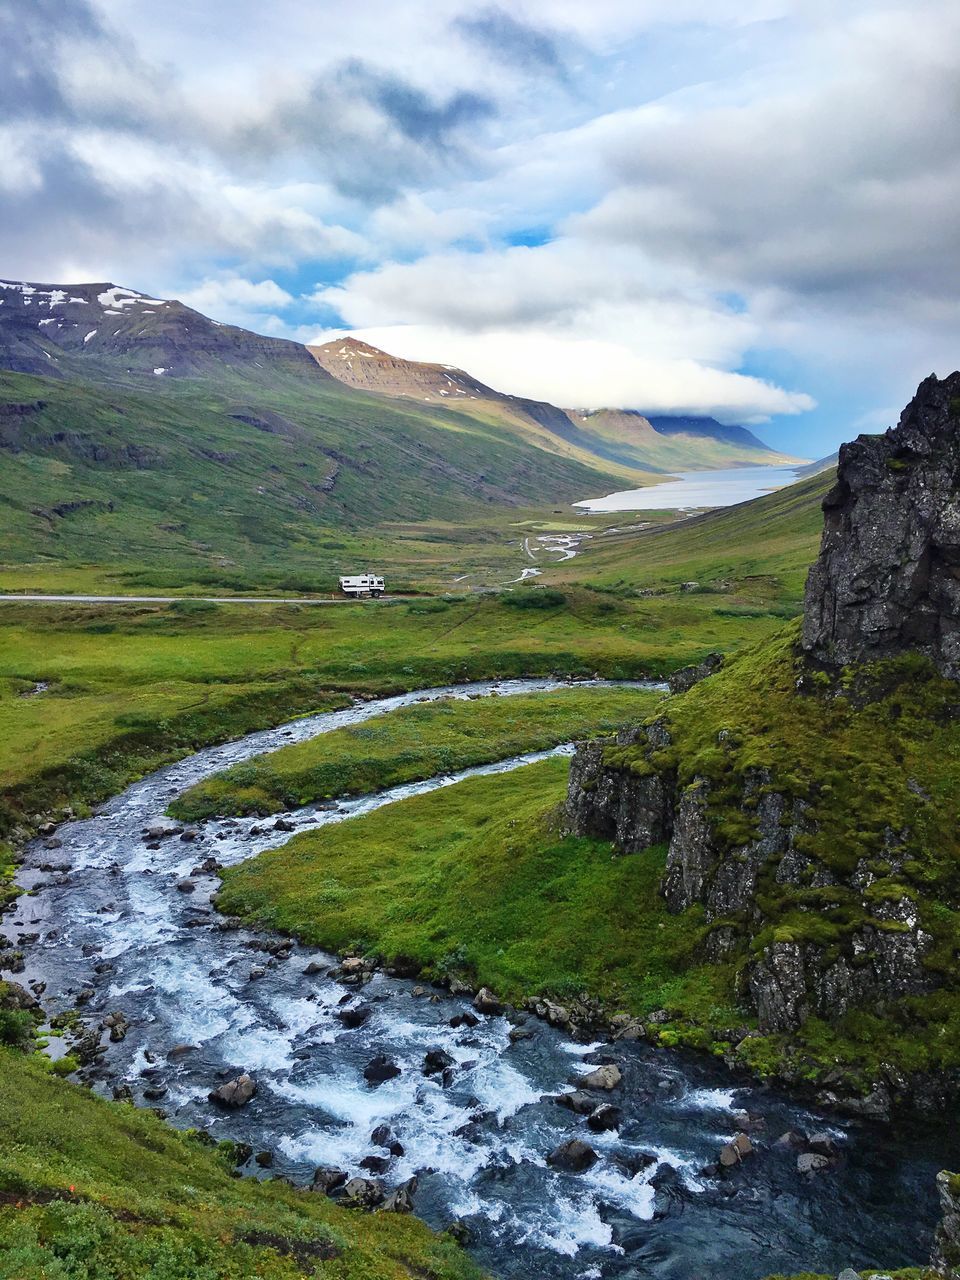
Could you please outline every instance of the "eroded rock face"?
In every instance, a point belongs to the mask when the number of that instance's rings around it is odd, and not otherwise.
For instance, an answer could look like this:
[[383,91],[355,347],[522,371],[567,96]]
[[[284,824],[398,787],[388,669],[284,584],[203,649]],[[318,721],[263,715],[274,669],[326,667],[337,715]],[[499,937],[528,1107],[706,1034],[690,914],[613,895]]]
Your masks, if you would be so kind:
[[894,656],[911,649],[927,655],[947,678],[960,679],[960,371],[941,381],[932,376],[923,382],[895,428],[878,437],[864,436],[840,448],[837,484],[824,501],[825,525],[819,558],[810,571],[806,588],[803,634],[803,649],[828,668]]
[[[604,752],[612,742],[601,740],[581,745],[572,760],[567,805],[567,818],[572,832],[611,840],[620,852],[632,853],[669,839],[673,823],[675,781],[670,776],[655,772],[642,776],[627,770],[612,770],[604,764]],[[667,744],[669,740],[661,724],[626,731],[617,737],[616,745],[630,745],[645,740],[653,750]]]
[[941,1217],[936,1233],[931,1264],[938,1274],[956,1280],[960,1275],[960,1178],[955,1174],[944,1171],[937,1175],[937,1189],[940,1197]]

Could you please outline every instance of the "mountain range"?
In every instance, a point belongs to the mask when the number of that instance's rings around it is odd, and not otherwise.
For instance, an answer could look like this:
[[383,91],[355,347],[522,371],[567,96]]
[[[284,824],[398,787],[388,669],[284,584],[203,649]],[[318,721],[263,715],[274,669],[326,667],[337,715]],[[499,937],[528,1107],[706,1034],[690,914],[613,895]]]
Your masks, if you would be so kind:
[[654,473],[739,466],[788,464],[797,460],[773,450],[743,426],[725,426],[712,417],[648,417],[635,410],[605,408],[595,411],[560,408],[550,403],[509,395],[491,388],[468,373],[453,366],[401,359],[350,336],[307,348],[324,371],[355,389],[426,403],[439,404],[476,417],[504,420],[536,435],[556,437],[603,461]]
[[490,523],[491,512],[568,504],[587,495],[655,483],[671,470],[786,461],[746,431],[702,419],[651,420],[624,410],[579,413],[498,392],[457,369],[400,360],[350,338],[312,348],[217,322],[186,306],[108,283],[52,284],[3,281],[0,288],[0,529],[8,563],[38,560],[230,565],[316,565],[319,549],[341,547],[345,532],[396,539],[396,522]]

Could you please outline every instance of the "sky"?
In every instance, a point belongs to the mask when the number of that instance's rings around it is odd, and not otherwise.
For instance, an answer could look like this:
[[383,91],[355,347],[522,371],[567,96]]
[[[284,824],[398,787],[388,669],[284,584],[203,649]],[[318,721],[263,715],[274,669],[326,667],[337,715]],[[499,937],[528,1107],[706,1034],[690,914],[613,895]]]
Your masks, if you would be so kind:
[[216,319],[307,342],[351,332],[398,355],[459,365],[499,389],[574,407],[624,406],[655,413],[702,413],[754,425],[770,444],[808,458],[826,455],[843,439],[891,425],[923,376],[960,367],[960,7],[952,0],[522,0],[505,5],[449,0],[270,0],[0,0],[0,277],[56,283],[103,280],[184,301]]

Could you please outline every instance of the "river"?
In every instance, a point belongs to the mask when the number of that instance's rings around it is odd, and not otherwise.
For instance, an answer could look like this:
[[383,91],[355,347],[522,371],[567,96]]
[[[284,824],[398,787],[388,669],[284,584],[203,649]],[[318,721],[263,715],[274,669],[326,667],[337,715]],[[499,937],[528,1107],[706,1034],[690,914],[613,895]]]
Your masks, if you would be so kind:
[[602,497],[583,500],[572,505],[592,514],[648,510],[695,510],[728,506],[754,498],[797,482],[800,477],[794,467],[758,466],[706,471],[681,472],[678,479],[638,489],[617,492]]
[[[527,680],[421,691],[307,718],[197,753],[134,784],[88,819],[58,829],[59,847],[33,842],[18,880],[36,894],[22,897],[3,929],[13,937],[37,931],[40,940],[26,947],[27,971],[17,979],[46,981],[45,1007],[51,1012],[70,1007],[83,987],[94,991],[84,1013],[92,1024],[120,1009],[131,1023],[125,1040],[109,1046],[93,1080],[104,1095],[122,1080],[142,1103],[146,1087],[164,1092],[161,1102],[173,1125],[201,1127],[275,1153],[273,1171],[307,1184],[316,1165],[336,1165],[356,1174],[364,1157],[388,1154],[370,1140],[373,1129],[386,1124],[403,1152],[392,1157],[384,1179],[391,1186],[419,1173],[416,1211],[438,1229],[457,1217],[470,1224],[477,1259],[496,1276],[586,1280],[723,1275],[733,1280],[755,1280],[771,1272],[917,1264],[927,1257],[936,1214],[934,1173],[953,1159],[950,1133],[912,1123],[901,1131],[816,1115],[774,1091],[734,1080],[712,1061],[631,1044],[582,1044],[530,1017],[523,1022],[531,1037],[513,1044],[507,1017],[484,1017],[476,1028],[449,1025],[471,1005],[440,990],[417,995],[415,983],[378,975],[359,992],[326,975],[334,959],[301,945],[279,961],[260,949],[264,937],[244,929],[223,932],[209,899],[217,878],[195,875],[196,892],[185,895],[175,887],[207,855],[231,864],[287,839],[262,820],[210,821],[193,844],[171,837],[148,849],[143,832],[162,819],[171,797],[228,765],[425,698],[521,693],[560,687],[555,681]],[[549,1096],[571,1090],[571,1078],[603,1059],[619,1063],[624,1081],[608,1098],[623,1110],[619,1129],[596,1135]],[[341,802],[335,811],[309,808],[286,815],[301,830],[344,820],[471,775],[514,769],[548,752]],[[836,1167],[811,1181],[797,1175],[796,1154],[773,1145],[787,1129],[831,1132],[843,1153]],[[208,1104],[207,1092],[243,1069],[256,1076],[259,1093],[244,1110],[223,1115]],[[544,1157],[560,1142],[579,1133],[590,1139],[601,1159],[577,1176],[550,1168]],[[758,1152],[724,1178],[702,1171],[746,1122]],[[381,1050],[401,1065],[401,1075],[376,1089],[364,1084],[363,1067]],[[421,1072],[426,1051],[442,1047],[458,1064],[448,1087]],[[363,1026],[348,1030],[337,1015],[360,1002],[373,1012]],[[183,1043],[196,1049],[169,1058],[170,1049]]]

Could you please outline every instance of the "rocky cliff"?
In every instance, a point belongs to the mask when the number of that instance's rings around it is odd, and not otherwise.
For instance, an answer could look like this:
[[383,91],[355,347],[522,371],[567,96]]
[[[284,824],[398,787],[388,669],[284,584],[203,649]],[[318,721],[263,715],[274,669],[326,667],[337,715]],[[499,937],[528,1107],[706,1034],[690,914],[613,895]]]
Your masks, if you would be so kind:
[[[581,748],[572,761],[566,815],[572,833],[610,840],[626,856],[655,844],[665,848],[660,891],[673,913],[697,912],[704,925],[701,955],[734,971],[737,1001],[766,1039],[767,1065],[784,1053],[802,1060],[794,1074],[823,1082],[834,1068],[851,1068],[879,1111],[898,1097],[935,1103],[960,1086],[960,840],[954,814],[960,783],[960,545],[960,375],[925,382],[894,431],[843,447],[838,484],[827,501],[822,554],[810,574],[802,636],[795,624],[754,652],[739,655],[668,701],[655,721]],[[759,1050],[743,1041],[740,1061],[756,1061]]]
[[960,680],[960,372],[940,381],[934,375],[925,380],[893,429],[880,436],[862,436],[840,449],[837,483],[824,501],[825,524],[820,555],[810,572],[805,596],[803,647],[811,657],[825,666],[835,667],[886,657],[911,649],[927,654],[944,675]]

